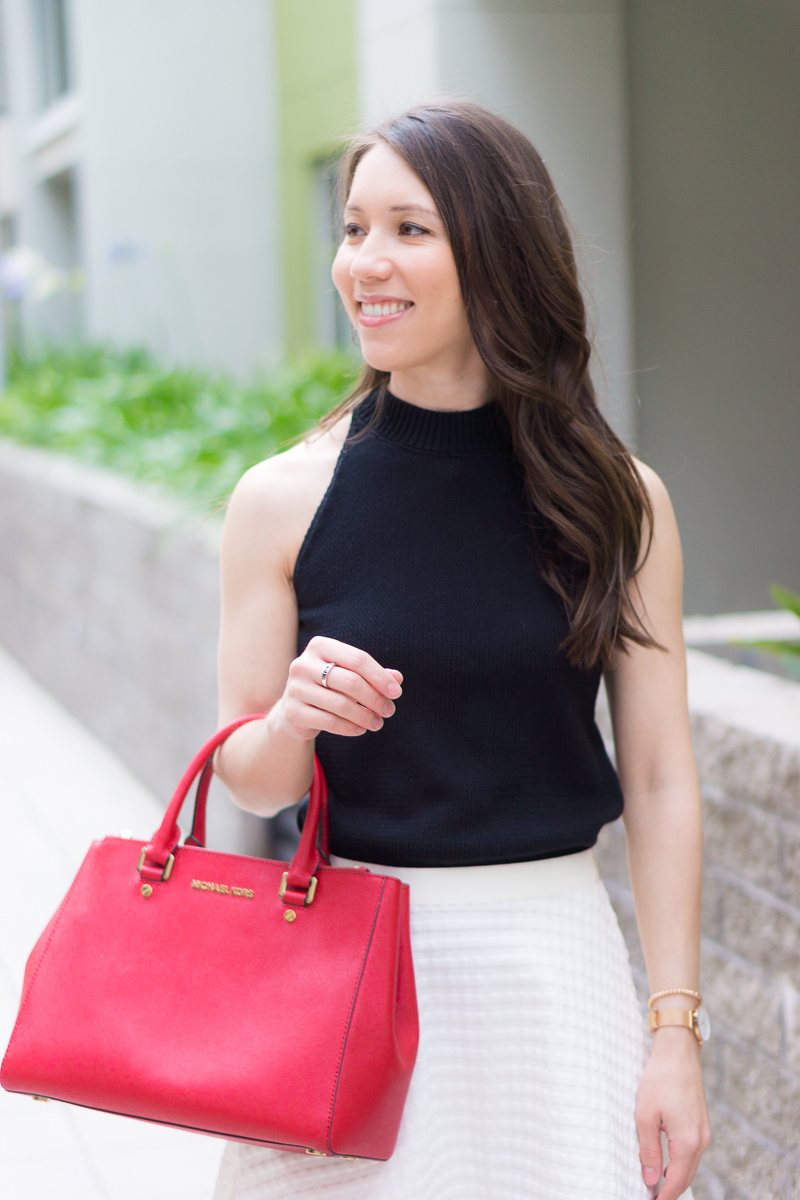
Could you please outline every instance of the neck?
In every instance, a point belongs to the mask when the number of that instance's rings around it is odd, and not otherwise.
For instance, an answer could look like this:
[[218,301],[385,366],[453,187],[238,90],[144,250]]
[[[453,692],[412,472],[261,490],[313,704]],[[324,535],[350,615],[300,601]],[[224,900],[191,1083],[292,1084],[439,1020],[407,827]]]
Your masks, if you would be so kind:
[[398,398],[421,407],[446,411],[468,410],[481,407],[491,399],[492,379],[486,367],[476,354],[477,361],[471,361],[458,371],[438,371],[427,366],[390,372],[389,389]]

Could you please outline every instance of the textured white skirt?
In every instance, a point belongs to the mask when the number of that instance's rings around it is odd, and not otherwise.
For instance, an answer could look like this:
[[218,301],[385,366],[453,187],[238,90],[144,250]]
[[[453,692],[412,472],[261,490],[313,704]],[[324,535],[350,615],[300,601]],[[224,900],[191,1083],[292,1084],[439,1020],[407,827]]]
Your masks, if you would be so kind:
[[568,1200],[647,1200],[651,1193],[642,1180],[634,1115],[637,1084],[645,1058],[645,1036],[626,947],[590,851],[560,859],[488,867],[408,869],[373,866],[380,873],[401,875],[410,885],[412,946],[420,1017],[420,1046],[394,1155],[388,1162],[351,1162],[228,1143],[213,1200]]

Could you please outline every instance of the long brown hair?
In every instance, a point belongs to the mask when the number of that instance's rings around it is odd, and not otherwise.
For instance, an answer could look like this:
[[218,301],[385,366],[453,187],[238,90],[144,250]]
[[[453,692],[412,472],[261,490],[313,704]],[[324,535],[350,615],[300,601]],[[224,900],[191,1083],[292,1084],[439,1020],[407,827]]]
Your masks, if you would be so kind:
[[[563,648],[573,664],[589,668],[608,665],[625,640],[647,647],[656,647],[630,597],[636,572],[650,547],[653,515],[649,497],[627,449],[600,412],[589,373],[591,348],[568,223],[546,167],[527,137],[507,120],[465,100],[420,105],[353,140],[345,157],[341,183],[346,197],[361,158],[380,140],[396,151],[430,191],[449,235],[473,340],[495,383],[495,394],[511,427],[515,454],[524,471],[531,520],[536,528],[541,575],[564,601],[571,627]],[[369,391],[379,388],[379,406],[390,376],[367,365],[355,389],[324,421],[327,428]]]

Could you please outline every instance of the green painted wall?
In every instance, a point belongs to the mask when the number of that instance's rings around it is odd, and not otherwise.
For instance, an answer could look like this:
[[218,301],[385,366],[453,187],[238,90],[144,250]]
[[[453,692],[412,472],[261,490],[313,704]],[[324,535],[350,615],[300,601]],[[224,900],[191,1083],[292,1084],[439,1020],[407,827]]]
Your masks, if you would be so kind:
[[312,270],[312,229],[315,188],[315,164],[329,155],[341,139],[354,131],[358,122],[356,79],[356,37],[354,0],[273,0],[276,23],[280,117],[282,219],[281,226],[287,352],[295,354],[311,347],[313,339]]

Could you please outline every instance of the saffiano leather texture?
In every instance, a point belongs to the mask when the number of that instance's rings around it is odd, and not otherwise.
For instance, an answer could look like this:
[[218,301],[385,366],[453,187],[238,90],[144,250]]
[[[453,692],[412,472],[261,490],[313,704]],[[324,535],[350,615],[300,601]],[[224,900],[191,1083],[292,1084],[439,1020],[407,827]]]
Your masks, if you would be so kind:
[[327,787],[317,761],[303,835],[291,864],[217,852],[203,847],[208,770],[198,789],[191,844],[179,845],[178,813],[192,783],[225,738],[252,715],[230,724],[207,742],[187,769],[151,843],[108,837],[92,844],[65,898],[28,958],[18,1016],[0,1072],[0,1082],[7,1091],[36,1095],[245,1142],[322,1155],[382,1159],[392,1155],[418,1045],[418,1019],[409,933],[409,888],[396,879],[327,864]]

